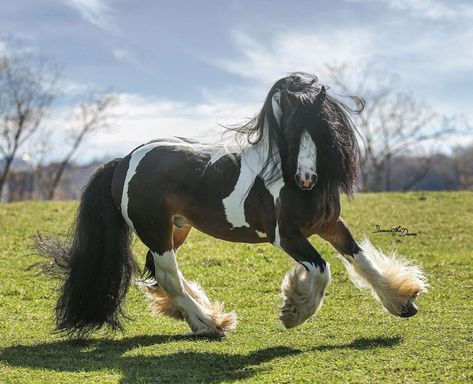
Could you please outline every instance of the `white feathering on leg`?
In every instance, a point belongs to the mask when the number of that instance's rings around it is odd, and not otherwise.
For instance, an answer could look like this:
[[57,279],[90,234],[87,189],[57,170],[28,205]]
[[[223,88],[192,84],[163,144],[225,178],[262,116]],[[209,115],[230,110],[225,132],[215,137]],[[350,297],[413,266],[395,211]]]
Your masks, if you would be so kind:
[[[195,283],[186,281],[179,270],[179,274],[183,283],[184,290],[198,303],[206,309],[206,316],[219,332],[223,334],[227,331],[235,329],[237,324],[237,316],[235,312],[223,312],[224,303],[217,301],[212,303],[199,285]],[[180,320],[184,320],[184,316],[168,294],[162,288],[157,285],[155,280],[151,278],[150,282],[141,280],[137,282],[139,287],[149,300],[151,312],[155,315],[163,315]]]
[[235,312],[223,312],[224,305],[221,301],[211,302],[203,290],[197,283],[189,282],[182,278],[186,292],[198,302],[207,309],[211,321],[222,335],[227,331],[235,329],[237,324],[237,316]]
[[419,267],[409,262],[397,257],[393,251],[389,256],[383,254],[380,250],[373,246],[369,240],[365,237],[361,244],[361,251],[355,254],[353,259],[350,255],[342,258],[352,281],[360,288],[371,288],[374,297],[378,299],[391,314],[400,316],[405,306],[420,293],[426,291],[428,287],[425,275]]
[[284,302],[281,308],[281,313],[280,318],[286,328],[292,328],[301,324],[317,312],[323,303],[324,293],[330,282],[330,271],[329,264],[326,262],[325,270],[321,271],[320,267],[309,264],[308,270],[303,266],[299,264],[286,274],[281,285],[281,296]]

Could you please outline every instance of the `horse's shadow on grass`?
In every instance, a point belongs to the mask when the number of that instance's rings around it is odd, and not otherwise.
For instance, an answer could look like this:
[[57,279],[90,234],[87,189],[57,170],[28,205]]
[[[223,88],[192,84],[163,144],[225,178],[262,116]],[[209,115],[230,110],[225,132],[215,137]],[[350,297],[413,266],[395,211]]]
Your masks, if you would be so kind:
[[392,347],[397,345],[402,342],[402,337],[396,336],[398,337],[387,337],[365,338],[359,338],[351,342],[346,344],[330,345],[323,345],[314,347],[313,350],[322,351],[327,351],[339,349],[345,349],[366,350],[381,347]]
[[[213,352],[182,351],[158,356],[152,354],[148,355],[127,354],[135,348],[155,346],[159,349],[159,344],[189,340],[187,336],[138,336],[119,340],[61,341],[31,345],[16,345],[0,350],[0,361],[11,366],[27,367],[37,369],[44,369],[63,372],[85,372],[105,370],[112,370],[121,371],[122,375],[121,383],[148,382],[166,382],[193,383],[198,382],[213,383],[228,382],[250,378],[265,368],[259,366],[276,358],[291,356],[303,353],[303,351],[281,346],[262,349],[243,355]],[[402,338],[377,338],[375,339],[358,339],[349,344],[321,346],[313,348],[322,352],[327,350],[353,348],[362,350],[377,347],[389,347],[400,343]]]
[[150,355],[136,354],[129,354],[134,348],[154,346],[159,349],[159,344],[184,341],[193,339],[185,336],[138,336],[119,340],[61,341],[32,345],[17,345],[0,350],[0,361],[12,366],[16,366],[65,372],[84,372],[105,370],[112,370],[121,371],[122,375],[121,383],[152,382],[193,383],[197,382],[216,383],[246,379],[254,375],[260,370],[258,366],[273,359],[297,354],[301,351],[285,347],[275,347],[258,350],[246,355],[211,352],[183,351],[157,356],[150,351]]

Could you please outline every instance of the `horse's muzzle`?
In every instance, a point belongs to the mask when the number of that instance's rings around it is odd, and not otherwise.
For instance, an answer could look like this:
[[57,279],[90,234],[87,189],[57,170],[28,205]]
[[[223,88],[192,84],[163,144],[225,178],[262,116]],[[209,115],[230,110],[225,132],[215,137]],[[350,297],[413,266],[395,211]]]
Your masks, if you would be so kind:
[[306,170],[298,172],[297,172],[295,176],[296,184],[303,190],[310,190],[314,187],[317,182],[318,177],[316,172],[315,172],[311,170]]

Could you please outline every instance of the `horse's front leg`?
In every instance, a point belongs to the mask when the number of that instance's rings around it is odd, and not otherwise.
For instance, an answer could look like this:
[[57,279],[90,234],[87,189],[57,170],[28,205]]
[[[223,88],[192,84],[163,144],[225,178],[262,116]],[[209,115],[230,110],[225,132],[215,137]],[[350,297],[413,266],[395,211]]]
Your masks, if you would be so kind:
[[343,219],[341,218],[336,222],[325,229],[320,236],[331,243],[342,256],[345,265],[353,282],[360,287],[370,288],[373,294],[383,305],[389,313],[402,317],[411,317],[417,313],[417,308],[413,301],[416,296],[427,289],[426,279],[420,268],[399,258],[395,258],[393,254],[386,256],[380,250],[375,248],[366,237],[360,245],[357,244]]
[[301,231],[295,226],[282,224],[279,231],[280,239],[279,243],[275,242],[274,244],[282,249],[299,263],[291,271],[287,273],[281,285],[282,295],[284,302],[281,308],[282,312],[280,318],[286,328],[291,328],[301,324],[314,314],[315,314],[322,304],[325,291],[330,282],[330,272],[329,265],[305,237]]

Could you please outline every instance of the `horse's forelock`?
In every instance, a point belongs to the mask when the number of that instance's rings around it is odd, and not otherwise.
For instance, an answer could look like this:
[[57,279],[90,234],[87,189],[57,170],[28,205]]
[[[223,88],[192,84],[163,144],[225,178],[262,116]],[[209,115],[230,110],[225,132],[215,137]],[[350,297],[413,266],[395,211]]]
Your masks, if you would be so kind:
[[362,98],[352,97],[353,101],[357,104],[357,109],[352,109],[340,101],[328,95],[317,117],[318,122],[313,126],[319,131],[314,133],[315,137],[320,137],[323,142],[318,144],[320,157],[319,163],[325,163],[320,172],[325,172],[325,178],[328,182],[339,186],[343,191],[349,195],[353,193],[356,188],[357,182],[357,175],[359,168],[360,152],[357,135],[359,134],[350,116],[351,112],[361,112],[364,106]]

